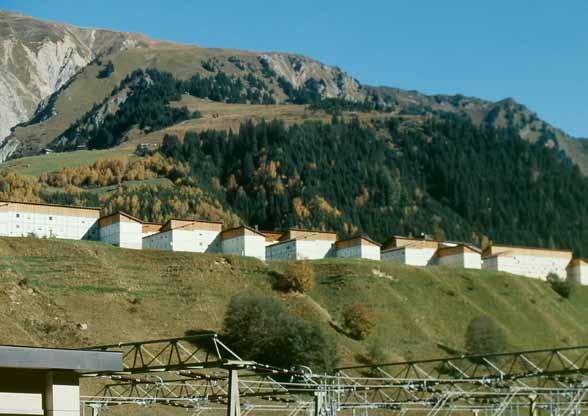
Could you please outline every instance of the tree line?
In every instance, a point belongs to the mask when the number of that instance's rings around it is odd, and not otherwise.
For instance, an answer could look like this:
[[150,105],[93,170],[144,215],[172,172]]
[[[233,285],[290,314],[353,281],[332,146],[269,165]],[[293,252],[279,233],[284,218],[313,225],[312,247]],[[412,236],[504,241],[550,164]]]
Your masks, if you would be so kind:
[[201,133],[188,132],[182,142],[175,136],[166,136],[161,151],[164,155],[187,164],[191,176],[201,183],[209,183],[210,190],[248,223],[268,229],[278,229],[294,226],[337,230],[342,236],[363,233],[381,241],[396,233],[416,235],[426,233],[442,239],[453,239],[483,244],[489,240],[517,244],[572,248],[578,253],[587,253],[588,209],[583,202],[588,183],[576,167],[561,152],[526,142],[514,130],[478,127],[466,119],[451,115],[441,115],[418,124],[409,124],[401,118],[391,118],[384,122],[375,122],[376,128],[362,126],[357,120],[342,122],[336,119],[331,123],[312,122],[286,127],[279,121],[243,124],[238,132],[209,131]]
[[[334,116],[331,123],[309,122],[287,127],[280,120],[243,123],[237,132],[214,131],[188,132],[182,140],[175,136],[166,136],[159,151],[163,157],[140,159],[141,163],[98,163],[87,169],[71,169],[42,177],[43,184],[53,187],[48,193],[32,182],[9,175],[2,180],[0,190],[46,201],[96,205],[97,195],[89,190],[107,186],[120,186],[110,193],[99,194],[100,202],[111,210],[122,209],[149,220],[159,220],[167,216],[201,216],[206,219],[229,219],[230,223],[243,222],[267,230],[303,227],[337,231],[341,237],[364,234],[383,242],[393,234],[414,235],[427,234],[439,239],[459,240],[484,245],[491,240],[503,243],[573,249],[578,256],[588,254],[588,208],[584,202],[588,183],[577,167],[559,151],[522,140],[514,130],[477,126],[466,119],[451,115],[438,115],[420,122],[394,117],[365,126],[357,120],[345,122]],[[168,182],[152,182],[163,177]],[[134,186],[121,186],[135,180]]]

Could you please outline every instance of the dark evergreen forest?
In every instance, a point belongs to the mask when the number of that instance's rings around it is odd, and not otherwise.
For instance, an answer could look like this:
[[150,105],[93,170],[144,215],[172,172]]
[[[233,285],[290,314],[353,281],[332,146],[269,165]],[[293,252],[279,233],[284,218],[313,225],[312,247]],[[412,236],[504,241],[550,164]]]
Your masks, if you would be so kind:
[[392,234],[429,234],[441,238],[483,243],[486,237],[498,242],[553,247],[574,248],[578,254],[587,253],[588,207],[583,202],[588,183],[576,167],[558,151],[524,141],[512,131],[478,127],[466,120],[453,116],[444,115],[418,123],[408,124],[400,118],[391,118],[373,128],[362,127],[358,121],[342,122],[335,117],[332,124],[311,122],[286,128],[280,121],[243,124],[237,133],[217,132],[187,133],[183,143],[176,136],[167,136],[161,149],[163,154],[190,166],[190,177],[200,185],[204,186],[248,223],[264,229],[276,229],[290,226],[313,227],[336,230],[342,235],[364,233],[382,242]]
[[[385,120],[372,120],[369,127],[354,119],[343,121],[337,116],[344,111],[390,110],[375,105],[373,98],[357,104],[336,98],[321,98],[322,83],[310,79],[298,90],[280,76],[276,80],[291,103],[309,104],[311,109],[325,110],[333,115],[332,123],[308,122],[286,128],[281,121],[242,124],[238,132],[209,131],[201,133],[188,132],[182,140],[173,136],[166,136],[160,152],[187,166],[189,172],[169,179],[182,186],[188,199],[192,188],[204,189],[227,210],[236,214],[249,224],[270,230],[295,226],[337,230],[343,237],[363,233],[382,242],[393,234],[428,234],[437,238],[459,240],[483,244],[489,239],[498,242],[574,249],[577,254],[588,254],[588,206],[583,202],[588,190],[588,181],[562,152],[545,146],[543,141],[533,144],[521,139],[514,130],[475,126],[469,119],[432,111],[426,116],[403,113]],[[208,77],[196,75],[186,80],[178,80],[168,73],[150,69],[133,71],[111,94],[128,89],[128,98],[96,127],[97,106],[69,128],[55,145],[60,150],[70,150],[85,142],[91,148],[106,148],[119,144],[132,126],[151,132],[200,114],[168,105],[185,94],[228,103],[275,103],[266,81],[250,74],[243,79],[220,72]],[[143,195],[136,189],[132,194],[143,202],[141,210],[169,197],[170,190],[151,189]],[[161,209],[172,213],[176,208],[164,204]],[[147,217],[150,213],[136,212]]]

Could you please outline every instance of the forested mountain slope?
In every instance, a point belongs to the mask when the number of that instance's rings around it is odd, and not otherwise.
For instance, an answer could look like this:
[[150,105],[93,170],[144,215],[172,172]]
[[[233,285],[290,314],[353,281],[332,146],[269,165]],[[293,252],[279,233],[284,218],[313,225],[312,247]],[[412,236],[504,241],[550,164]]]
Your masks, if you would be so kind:
[[[12,58],[3,63],[6,93],[0,96],[14,98],[5,103],[7,119],[2,121],[1,130],[14,129],[10,140],[18,140],[19,148],[15,155],[35,154],[52,142],[62,141],[64,134],[76,128],[80,119],[90,119],[99,126],[108,114],[116,114],[127,98],[124,80],[137,70],[155,69],[168,72],[179,81],[188,81],[198,76],[201,82],[214,86],[223,85],[222,89],[213,88],[195,91],[184,91],[199,97],[221,102],[250,104],[257,103],[304,104],[309,106],[330,98],[355,105],[343,107],[351,111],[379,110],[401,115],[427,116],[449,112],[468,118],[476,125],[515,129],[523,139],[563,150],[586,174],[588,170],[588,148],[583,141],[574,139],[546,123],[525,107],[509,99],[495,103],[471,97],[438,95],[433,96],[387,87],[372,87],[364,85],[339,68],[328,66],[301,55],[282,53],[261,53],[223,49],[212,49],[154,41],[139,35],[83,29],[56,23],[50,23],[8,13],[1,13],[5,55]],[[64,55],[64,59],[49,66],[65,69],[43,83],[42,93],[23,93],[16,90],[21,78],[40,79],[35,72],[43,65],[44,49],[50,47]],[[120,139],[127,140],[129,131],[139,138],[163,126],[139,124],[127,126]],[[30,64],[17,66],[12,64],[16,52],[27,48]],[[76,47],[64,46],[73,35]],[[33,90],[41,88],[35,85],[27,88]],[[85,51],[76,55],[78,49]]]
[[165,136],[161,149],[138,156],[99,160],[91,164],[44,173],[34,178],[5,173],[0,178],[0,198],[42,200],[48,202],[105,207],[105,212],[122,210],[149,221],[163,221],[171,217],[191,217],[223,221],[229,226],[243,223],[269,230],[302,227],[337,231],[341,237],[365,234],[383,243],[393,234],[431,235],[439,239],[459,240],[485,246],[490,240],[502,243],[574,249],[577,256],[588,253],[588,209],[583,202],[588,189],[588,181],[561,151],[522,140],[514,130],[478,127],[466,119],[449,114],[423,121],[397,115],[375,120],[367,127],[358,120],[344,121],[335,115],[330,122],[311,121],[286,127],[281,121],[243,123],[238,132],[215,131],[187,132],[182,142],[177,136]]
[[125,146],[147,143],[164,145],[153,154],[101,161],[85,152],[77,164],[73,153],[65,170],[48,155],[44,174],[34,179],[4,172],[0,178],[0,196],[5,199],[23,199],[72,204],[103,205],[108,213],[119,208],[147,220],[159,221],[173,216],[221,219],[231,226],[242,222],[264,228],[309,227],[336,230],[341,237],[364,233],[383,242],[392,234],[425,234],[484,245],[490,240],[506,243],[571,248],[579,255],[588,255],[587,192],[585,141],[570,138],[515,101],[507,99],[494,103],[471,97],[438,95],[432,96],[393,88],[365,86],[341,70],[299,55],[215,49],[153,41],[141,36],[81,29],[2,12],[3,32],[12,46],[4,63],[5,75],[35,79],[32,67],[16,67],[11,59],[26,46],[31,62],[41,62],[47,42],[60,45],[75,34],[76,50],[85,50],[83,58],[72,58],[44,94],[50,93],[28,120],[14,127],[8,143],[19,145],[12,157],[38,154],[44,147],[56,152],[113,148],[116,155],[132,153]]
[[348,236],[363,232],[383,242],[393,234],[431,234],[440,239],[455,239],[484,245],[488,239],[516,244],[572,248],[579,254],[588,252],[588,211],[583,201],[588,191],[588,181],[561,152],[521,140],[515,131],[507,129],[480,128],[454,115],[448,115],[419,124],[397,118],[376,121],[377,128],[364,128],[357,122],[309,123],[285,129],[279,122],[243,125],[238,134],[215,133],[187,134],[182,146],[169,136],[161,150],[163,154],[187,165],[200,184],[210,181],[211,187],[232,209],[249,223],[272,229],[290,226],[317,227],[336,230]]

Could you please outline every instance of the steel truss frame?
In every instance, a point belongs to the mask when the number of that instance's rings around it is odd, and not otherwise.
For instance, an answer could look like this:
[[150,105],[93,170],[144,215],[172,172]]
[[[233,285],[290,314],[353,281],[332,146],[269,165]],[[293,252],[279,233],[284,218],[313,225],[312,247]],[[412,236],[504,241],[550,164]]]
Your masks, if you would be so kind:
[[219,340],[217,334],[205,333],[178,338],[172,338],[104,345],[86,348],[90,350],[123,352],[123,370],[115,372],[87,373],[82,376],[102,380],[103,384],[98,393],[83,398],[83,403],[95,410],[112,405],[133,403],[142,405],[165,404],[172,406],[193,407],[211,403],[224,404],[233,409],[232,414],[238,414],[240,410],[240,398],[257,398],[285,403],[291,403],[296,400],[279,397],[290,395],[290,391],[272,378],[278,376],[282,378],[302,375],[299,371],[286,370],[242,359]]
[[83,403],[95,409],[108,406],[133,403],[144,405],[162,404],[190,409],[197,414],[226,407],[228,415],[266,411],[283,412],[294,415],[300,413],[335,416],[338,412],[375,409],[383,409],[403,414],[409,412],[425,412],[431,415],[456,412],[468,409],[500,416],[513,409],[530,408],[532,415],[540,409],[559,409],[557,414],[572,415],[588,405],[588,346],[555,348],[504,353],[342,367],[337,369],[335,375],[320,375],[277,368],[243,360],[219,340],[216,334],[209,333],[186,337],[108,345],[89,348],[123,352],[124,370],[116,373],[85,374],[89,377],[100,377],[105,383],[97,394],[83,398]]
[[579,346],[521,351],[517,352],[450,357],[446,358],[342,367],[337,369],[338,384],[353,384],[370,395],[370,400],[380,400],[383,395],[387,400],[406,401],[421,401],[435,399],[448,391],[467,393],[482,392],[500,393],[516,387],[525,388],[574,388],[588,381],[588,346]]

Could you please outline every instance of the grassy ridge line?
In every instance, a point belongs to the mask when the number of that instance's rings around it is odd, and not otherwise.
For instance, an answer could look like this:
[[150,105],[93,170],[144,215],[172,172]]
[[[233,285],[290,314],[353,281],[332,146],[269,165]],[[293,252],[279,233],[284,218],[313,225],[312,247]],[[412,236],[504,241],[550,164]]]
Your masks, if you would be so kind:
[[[563,300],[543,282],[496,272],[452,269],[443,267],[420,268],[369,261],[333,259],[312,262],[318,278],[317,287],[307,295],[284,295],[273,290],[271,272],[285,268],[284,262],[263,263],[255,259],[220,255],[127,250],[111,247],[100,243],[20,238],[0,238],[0,327],[3,344],[22,344],[76,346],[178,336],[191,329],[220,330],[228,302],[235,293],[247,291],[279,297],[292,310],[323,325],[336,341],[344,364],[354,363],[371,341],[354,341],[334,331],[328,324],[329,318],[340,322],[343,306],[357,302],[365,303],[374,311],[377,321],[375,337],[385,344],[391,359],[398,359],[445,355],[436,343],[463,349],[465,329],[471,318],[484,314],[491,314],[505,331],[509,344],[516,349],[585,344],[588,340],[588,328],[585,324],[588,308],[588,288],[579,286],[569,300]],[[76,327],[81,322],[89,325],[84,332]]]
[[[251,120],[256,123],[262,120],[270,121],[276,119],[283,121],[286,126],[303,123],[307,121],[315,121],[330,122],[333,116],[322,110],[310,110],[307,105],[287,104],[264,105],[258,104],[226,104],[184,95],[181,101],[171,103],[171,106],[186,107],[191,111],[199,111],[203,116],[199,118],[187,120],[157,131],[143,135],[138,135],[129,134],[130,144],[135,144],[140,141],[145,143],[160,144],[165,134],[175,134],[181,137],[188,131],[200,132],[205,130],[238,131],[240,126],[244,122]],[[371,125],[373,120],[380,119],[385,119],[398,114],[377,111],[361,112],[345,111],[339,116],[346,121],[357,117],[364,125]],[[402,116],[406,119],[418,120],[419,116]]]
[[[242,123],[248,120],[260,121],[262,119],[268,120],[281,119],[288,125],[300,123],[310,120],[328,122],[332,117],[323,111],[310,111],[303,105],[293,105],[289,104],[269,105],[233,104],[219,103],[188,96],[184,96],[182,100],[171,105],[178,106],[186,106],[191,111],[199,111],[203,114],[202,118],[182,122],[161,130],[144,135],[133,132],[129,134],[129,141],[111,149],[103,150],[81,150],[77,151],[25,157],[9,161],[0,165],[0,169],[8,169],[22,175],[39,176],[44,173],[56,171],[66,167],[89,165],[100,159],[133,155],[134,149],[138,143],[160,144],[165,134],[175,134],[181,137],[188,131],[202,131],[210,129],[237,131]],[[355,114],[362,122],[369,124],[372,119],[391,117],[389,113],[373,112]],[[349,120],[349,113],[342,117]]]
[[56,153],[27,157],[11,160],[0,165],[0,169],[7,169],[21,175],[35,176],[39,176],[45,173],[61,170],[62,168],[89,165],[100,159],[121,157],[133,155],[134,148],[131,146],[125,146],[106,150],[80,150],[72,152]]

